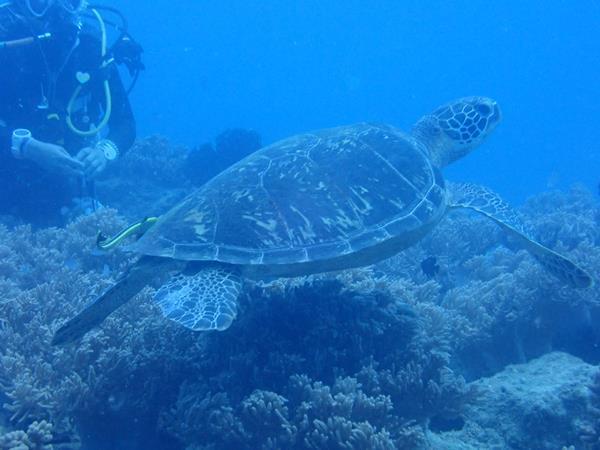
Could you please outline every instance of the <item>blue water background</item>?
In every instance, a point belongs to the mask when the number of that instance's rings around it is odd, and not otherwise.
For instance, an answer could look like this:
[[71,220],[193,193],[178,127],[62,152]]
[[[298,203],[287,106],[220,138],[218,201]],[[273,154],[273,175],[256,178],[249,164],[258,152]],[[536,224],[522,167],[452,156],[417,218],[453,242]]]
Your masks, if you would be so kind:
[[600,175],[600,3],[591,0],[505,1],[501,2],[428,0],[392,1],[206,1],[124,0],[120,6],[129,17],[131,32],[144,44],[147,69],[132,96],[142,135],[158,133],[191,147],[212,139],[225,128],[242,127],[258,130],[266,143],[304,131],[362,121],[386,122],[407,130],[422,115],[448,100],[467,95],[486,95],[496,98],[503,108],[504,121],[484,147],[446,171],[449,178],[487,184],[517,204],[532,194],[551,188],[563,188],[580,181],[595,190]]

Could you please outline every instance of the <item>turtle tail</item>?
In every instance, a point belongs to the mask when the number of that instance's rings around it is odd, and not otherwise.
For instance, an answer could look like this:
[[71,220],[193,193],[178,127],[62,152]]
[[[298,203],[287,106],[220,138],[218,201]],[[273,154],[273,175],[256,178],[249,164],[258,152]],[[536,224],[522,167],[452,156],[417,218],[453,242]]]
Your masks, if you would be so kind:
[[141,258],[122,275],[116,282],[89,305],[55,332],[52,341],[52,345],[61,345],[76,341],[81,338],[89,331],[103,322],[108,315],[126,303],[156,278],[157,274],[163,274],[168,278],[167,270],[174,260],[146,256]]

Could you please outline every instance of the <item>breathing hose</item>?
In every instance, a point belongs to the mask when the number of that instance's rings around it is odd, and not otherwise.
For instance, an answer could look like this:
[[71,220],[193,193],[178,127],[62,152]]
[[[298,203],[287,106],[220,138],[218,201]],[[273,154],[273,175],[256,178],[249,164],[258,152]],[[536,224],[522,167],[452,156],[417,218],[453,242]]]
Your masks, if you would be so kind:
[[[91,126],[89,130],[82,130],[76,127],[72,120],[71,115],[74,104],[82,91],[84,84],[89,80],[78,80],[80,84],[75,89],[67,105],[66,114],[66,123],[70,130],[77,135],[86,137],[95,135],[101,131],[108,123],[112,112],[112,98],[108,79],[103,80],[103,87],[105,98],[105,111],[102,119],[97,126]],[[105,24],[100,14],[96,9],[91,9],[92,12],[99,22],[101,33],[101,54],[103,62],[99,70],[104,70],[108,65],[112,63],[112,59],[105,61],[107,49],[107,34]]]

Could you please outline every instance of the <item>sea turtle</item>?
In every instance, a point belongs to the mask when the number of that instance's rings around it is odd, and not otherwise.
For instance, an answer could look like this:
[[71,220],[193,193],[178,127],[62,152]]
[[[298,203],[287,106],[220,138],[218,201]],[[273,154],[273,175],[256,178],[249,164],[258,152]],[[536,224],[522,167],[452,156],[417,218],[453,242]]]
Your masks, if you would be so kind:
[[235,318],[243,278],[267,279],[298,276],[369,265],[389,257],[412,245],[430,231],[450,208],[468,208],[489,217],[520,242],[552,273],[567,284],[576,287],[589,287],[593,278],[568,259],[534,241],[514,212],[500,197],[485,188],[469,184],[446,184],[439,170],[470,152],[495,128],[501,117],[497,102],[486,97],[466,97],[442,106],[419,120],[410,135],[391,126],[365,123],[322,130],[285,139],[257,151],[218,175],[195,191],[164,215],[132,248],[142,256],[114,285],[56,332],[52,343],[59,344],[76,340],[147,285],[157,287],[155,298],[165,316],[193,330],[225,330]]

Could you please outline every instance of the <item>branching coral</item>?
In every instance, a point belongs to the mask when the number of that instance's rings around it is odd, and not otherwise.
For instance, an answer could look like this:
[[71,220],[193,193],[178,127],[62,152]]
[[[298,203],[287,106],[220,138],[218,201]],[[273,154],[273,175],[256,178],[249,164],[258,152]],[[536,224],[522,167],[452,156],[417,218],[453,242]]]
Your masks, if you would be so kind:
[[[132,408],[145,407],[170,387],[161,388],[174,364],[185,358],[186,352],[182,352],[182,359],[170,358],[170,364],[164,365],[164,378],[154,378],[156,361],[163,356],[157,348],[166,350],[169,342],[160,348],[163,339],[157,339],[154,332],[162,326],[163,320],[148,304],[132,305],[121,317],[109,319],[103,329],[85,338],[79,346],[57,348],[49,345],[53,332],[59,323],[72,316],[99,291],[110,284],[113,278],[128,262],[130,256],[117,252],[101,257],[91,255],[99,226],[108,232],[115,232],[123,223],[111,210],[103,210],[97,214],[79,219],[64,229],[51,229],[34,232],[27,227],[0,230],[5,257],[2,267],[0,314],[0,384],[8,417],[13,426],[22,426],[41,419],[50,420],[58,433],[76,435],[70,421],[85,414],[109,414],[126,405]],[[180,330],[174,330],[170,337],[180,336]],[[134,332],[139,325],[142,332]],[[140,312],[146,313],[140,320]]]
[[[241,315],[230,332],[208,336],[203,360],[197,363],[202,379],[183,387],[174,408],[163,420],[166,428],[186,442],[195,441],[210,442],[217,448],[396,448],[423,440],[422,429],[431,417],[459,415],[464,401],[471,396],[461,377],[454,375],[448,366],[449,356],[441,349],[430,352],[420,345],[421,336],[414,314],[384,291],[356,292],[345,287],[338,281],[314,279],[309,283],[283,288],[277,287],[266,296],[252,290]],[[344,277],[362,285],[360,277]],[[214,392],[227,392],[227,396],[219,395]]]
[[[389,397],[382,395],[370,396],[363,392],[359,383],[353,378],[338,378],[332,387],[313,381],[306,376],[291,376],[285,391],[288,397],[266,390],[255,390],[234,407],[226,396],[208,394],[202,401],[189,404],[189,399],[199,397],[188,389],[180,391],[180,399],[166,422],[172,431],[186,441],[211,442],[215,448],[264,449],[288,448],[293,449],[315,448],[348,449],[377,449],[412,448],[423,439],[422,432],[410,424],[399,425],[393,411],[393,406]],[[178,420],[184,414],[185,421]]]
[[[135,432],[175,436],[183,448],[209,449],[232,448],[417,448],[425,446],[428,433],[459,432],[466,407],[478,397],[465,381],[560,347],[582,352],[591,360],[598,360],[599,334],[593,326],[600,319],[599,288],[580,291],[564,288],[548,275],[529,254],[510,243],[492,222],[462,214],[450,215],[417,246],[375,267],[255,285],[250,282],[240,303],[239,316],[230,329],[222,333],[194,333],[162,318],[151,300],[152,290],[146,289],[76,345],[57,349],[48,345],[54,330],[109,285],[131,261],[131,255],[118,251],[102,255],[94,254],[96,231],[115,232],[126,223],[110,209],[74,221],[64,229],[0,228],[0,388],[7,425],[18,431],[43,420],[53,424],[52,434],[69,442],[99,423],[123,423],[123,434]],[[600,258],[597,204],[577,189],[568,194],[550,194],[529,202],[524,212],[547,244],[568,254],[598,276]],[[420,261],[434,255],[442,268],[432,279],[422,273]],[[578,429],[595,445],[597,440],[590,414]],[[146,200],[166,189],[158,186]],[[555,196],[559,210],[551,210]],[[154,150],[165,144],[156,140]],[[17,434],[10,438],[19,445]]]
[[34,422],[29,425],[26,431],[21,430],[9,432],[3,435],[0,435],[0,448],[7,450],[52,450],[53,447],[51,443],[53,438],[52,431],[52,425],[46,421]]

